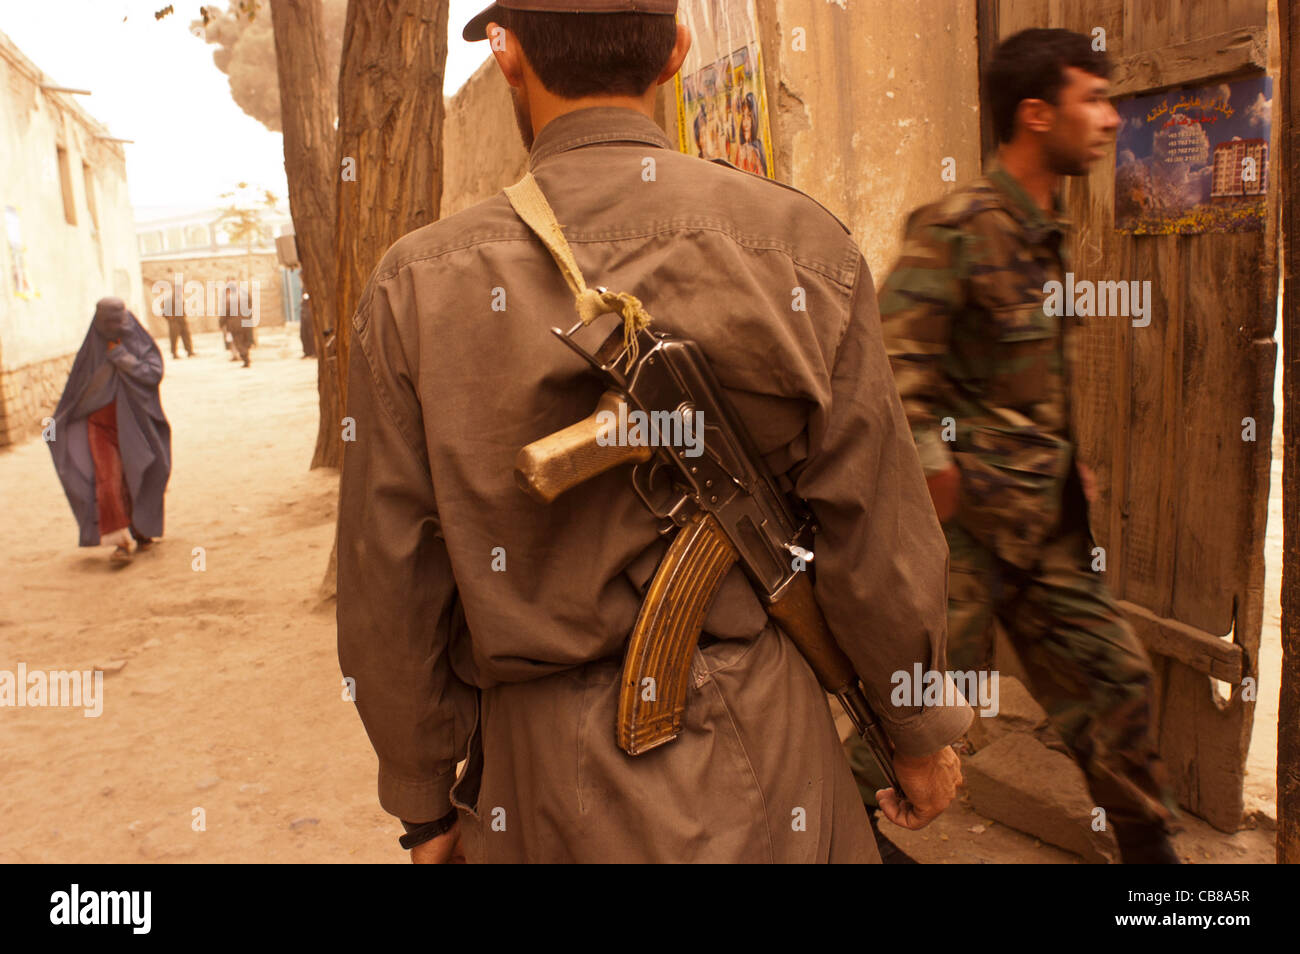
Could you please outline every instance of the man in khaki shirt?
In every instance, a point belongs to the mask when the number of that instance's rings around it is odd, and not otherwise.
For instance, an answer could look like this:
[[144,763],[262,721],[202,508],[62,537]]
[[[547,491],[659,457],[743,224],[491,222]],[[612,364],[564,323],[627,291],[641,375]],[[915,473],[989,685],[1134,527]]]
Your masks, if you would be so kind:
[[[875,861],[875,847],[822,690],[791,641],[771,623],[741,570],[731,570],[706,618],[680,737],[635,759],[617,747],[614,731],[623,649],[665,544],[621,466],[545,505],[534,502],[514,485],[513,464],[518,448],[591,414],[603,387],[548,330],[573,321],[573,297],[545,248],[500,195],[408,235],[386,252],[353,319],[347,414],[356,420],[356,440],[347,447],[340,489],[338,607],[340,663],[379,759],[379,801],[405,824],[416,861]],[[674,20],[675,0],[511,0],[485,10],[465,28],[466,39],[492,38],[493,54],[512,89],[530,166],[589,282],[640,297],[660,330],[697,341],[768,464],[817,515],[816,593],[835,639],[852,659],[897,751],[897,770],[911,801],[881,798],[887,816],[918,828],[943,811],[961,778],[951,749],[972,718],[965,703],[930,708],[892,705],[897,674],[944,669],[947,553],[884,352],[871,274],[844,226],[811,199],[778,183],[675,152],[652,118],[655,92],[681,65],[691,38]]]

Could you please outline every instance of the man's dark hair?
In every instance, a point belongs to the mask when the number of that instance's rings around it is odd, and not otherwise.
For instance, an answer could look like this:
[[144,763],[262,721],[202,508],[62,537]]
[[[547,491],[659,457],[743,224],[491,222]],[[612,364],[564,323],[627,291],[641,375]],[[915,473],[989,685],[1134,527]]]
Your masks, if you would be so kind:
[[620,95],[637,96],[649,89],[667,63],[676,39],[676,21],[674,15],[627,12],[609,13],[561,13],[525,11],[500,8],[499,23],[516,35],[528,62],[546,89],[557,96],[572,99],[594,95]]
[[1068,30],[1035,28],[1018,32],[998,45],[986,73],[985,81],[995,134],[1000,142],[1009,142],[1014,135],[1016,110],[1024,99],[1040,99],[1056,106],[1060,91],[1066,84],[1065,67],[1074,67],[1098,77],[1109,79],[1112,67],[1107,53],[1093,49],[1091,37]]

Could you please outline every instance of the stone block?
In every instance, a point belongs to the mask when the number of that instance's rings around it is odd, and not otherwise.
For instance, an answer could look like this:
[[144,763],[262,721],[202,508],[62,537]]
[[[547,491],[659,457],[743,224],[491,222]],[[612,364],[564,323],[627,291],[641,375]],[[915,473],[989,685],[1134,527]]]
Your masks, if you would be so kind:
[[968,738],[973,749],[980,750],[1010,732],[1032,733],[1046,721],[1046,713],[1033,698],[1020,680],[1002,673],[997,680],[997,715],[990,717],[981,716],[979,708],[968,732]]
[[971,806],[981,815],[1081,856],[1090,862],[1105,863],[1119,858],[1113,835],[1106,831],[1093,831],[1094,803],[1087,789],[1082,772],[1071,758],[1048,748],[1031,735],[1013,731],[963,760],[963,770]]

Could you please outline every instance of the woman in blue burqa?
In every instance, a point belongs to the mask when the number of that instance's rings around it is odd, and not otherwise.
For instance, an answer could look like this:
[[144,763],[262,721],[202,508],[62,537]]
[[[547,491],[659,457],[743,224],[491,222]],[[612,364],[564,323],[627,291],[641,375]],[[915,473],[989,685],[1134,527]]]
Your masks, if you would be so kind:
[[171,465],[170,428],[161,406],[159,388],[163,370],[161,354],[154,341],[121,299],[110,297],[99,301],[89,330],[74,363],[55,413],[53,430],[48,439],[55,466],[80,529],[80,546],[115,545],[112,560],[126,563],[132,559],[132,537],[142,551],[163,533],[164,496]]

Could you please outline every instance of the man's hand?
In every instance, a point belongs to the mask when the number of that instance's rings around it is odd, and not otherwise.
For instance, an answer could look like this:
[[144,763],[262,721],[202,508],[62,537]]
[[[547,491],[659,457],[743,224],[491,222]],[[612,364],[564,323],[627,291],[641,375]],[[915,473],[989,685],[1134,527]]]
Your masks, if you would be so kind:
[[946,470],[925,478],[937,516],[941,522],[946,522],[954,516],[957,510],[960,486],[960,469],[955,463]]
[[1083,491],[1087,502],[1091,504],[1096,502],[1097,496],[1097,486],[1095,474],[1089,466],[1078,460],[1077,466]]
[[459,821],[458,819],[448,831],[411,849],[411,861],[415,864],[464,864],[466,860],[460,841]]
[[946,746],[931,755],[921,757],[895,756],[894,763],[899,782],[908,794],[908,799],[901,803],[893,788],[876,791],[877,802],[886,818],[901,827],[916,830],[921,829],[944,811],[964,781],[959,757],[950,747]]

